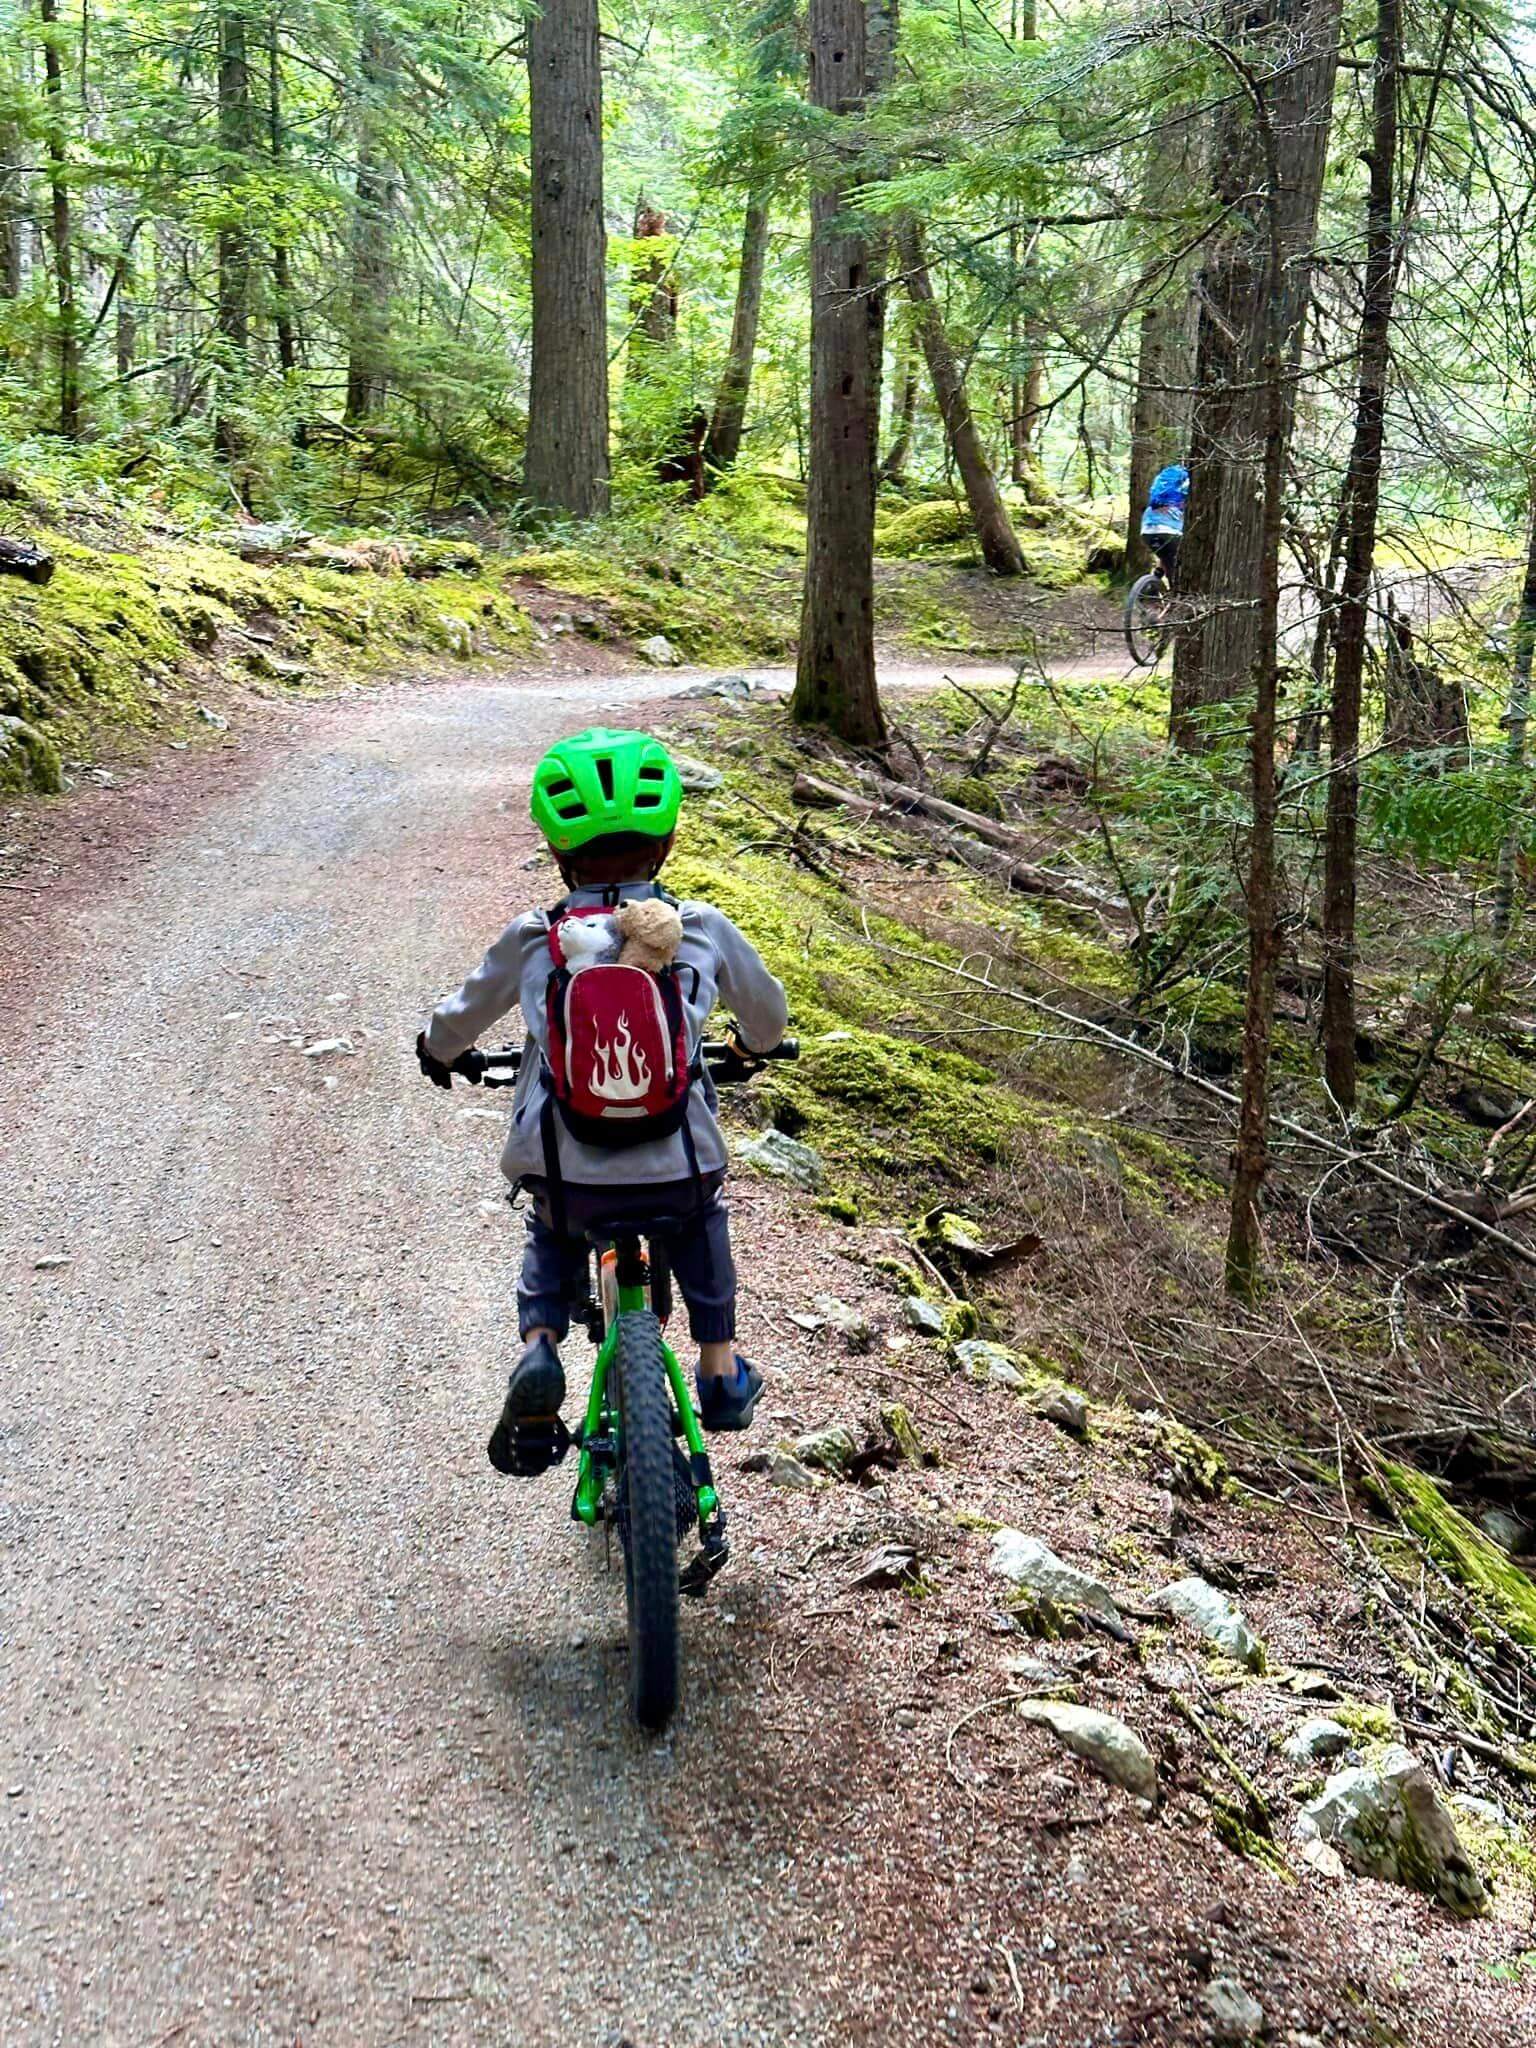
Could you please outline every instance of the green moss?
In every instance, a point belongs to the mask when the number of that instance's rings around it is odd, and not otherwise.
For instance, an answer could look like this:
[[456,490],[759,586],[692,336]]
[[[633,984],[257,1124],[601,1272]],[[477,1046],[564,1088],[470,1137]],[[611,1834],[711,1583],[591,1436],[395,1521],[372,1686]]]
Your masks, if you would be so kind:
[[1274,1840],[1253,1825],[1235,1799],[1224,1792],[1207,1789],[1211,1807],[1213,1828],[1220,1840],[1237,1853],[1262,1865],[1286,1881],[1294,1881],[1294,1873]]
[[559,590],[602,603],[617,636],[639,641],[661,633],[691,662],[720,664],[778,659],[792,647],[796,616],[781,590],[777,603],[746,565],[727,558],[705,558],[681,545],[669,556],[632,557],[617,546],[567,546],[515,556],[509,567]]
[[914,557],[937,548],[953,550],[957,544],[971,542],[972,526],[967,509],[952,499],[921,502],[877,520],[875,542],[878,554],[900,558]]
[[[910,1209],[926,1193],[963,1184],[978,1164],[997,1163],[1029,1121],[1026,1110],[983,1064],[960,1052],[920,1045],[871,1022],[911,996],[910,970],[862,943],[840,890],[767,856],[739,850],[739,838],[723,829],[730,802],[726,793],[709,814],[696,810],[688,820],[667,880],[679,894],[697,893],[734,918],[785,981],[802,1050],[799,1063],[775,1068],[756,1090],[767,1117],[819,1149],[831,1170],[856,1184],[886,1183]],[[878,940],[901,942],[908,934],[888,920],[869,919],[870,932]],[[728,770],[728,786],[753,779],[747,770]],[[761,837],[762,823],[744,814],[742,827]]]
[[[469,650],[475,644],[513,645],[528,636],[528,620],[498,582],[489,576],[448,574],[421,581],[403,575],[247,564],[228,550],[196,543],[107,550],[49,533],[57,568],[43,588],[0,578],[0,718],[8,721],[0,751],[0,787],[57,789],[61,752],[88,752],[97,734],[147,729],[167,716],[179,692],[181,669],[191,656],[214,657],[282,682],[319,668],[357,670],[354,650],[364,650],[368,663],[401,648]],[[264,638],[250,639],[242,628],[260,614]]]
[[1000,821],[1004,815],[1002,802],[994,784],[982,777],[973,775],[953,778],[941,784],[939,793],[946,801]]
[[1506,1554],[1450,1503],[1432,1478],[1414,1468],[1380,1458],[1374,1466],[1375,1485],[1445,1571],[1480,1601],[1508,1634],[1524,1645],[1536,1647],[1536,1587]]
[[1360,1746],[1393,1744],[1402,1742],[1402,1729],[1395,1712],[1391,1708],[1367,1703],[1345,1701],[1328,1705],[1327,1712],[1353,1735]]

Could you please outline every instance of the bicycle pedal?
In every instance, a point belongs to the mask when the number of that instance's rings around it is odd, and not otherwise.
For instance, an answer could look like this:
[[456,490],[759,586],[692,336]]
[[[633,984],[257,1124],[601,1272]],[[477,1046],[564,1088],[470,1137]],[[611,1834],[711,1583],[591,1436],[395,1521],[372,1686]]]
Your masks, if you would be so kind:
[[562,1418],[558,1416],[515,1422],[509,1427],[505,1419],[498,1422],[488,1446],[488,1456],[496,1469],[510,1476],[535,1477],[551,1469],[563,1460],[571,1444],[570,1433]]

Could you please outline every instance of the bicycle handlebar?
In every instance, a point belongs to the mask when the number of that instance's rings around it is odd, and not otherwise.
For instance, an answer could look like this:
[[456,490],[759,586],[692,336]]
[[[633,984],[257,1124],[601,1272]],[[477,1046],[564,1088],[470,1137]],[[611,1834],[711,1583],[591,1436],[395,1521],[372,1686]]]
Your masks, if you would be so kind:
[[[764,1053],[749,1052],[730,1038],[701,1040],[698,1054],[716,1081],[728,1085],[749,1080],[765,1062],[776,1060],[796,1060],[800,1057],[799,1039],[786,1037],[779,1045]],[[449,1064],[451,1072],[476,1086],[499,1087],[514,1086],[526,1051],[523,1046],[509,1046],[494,1052],[468,1051]]]

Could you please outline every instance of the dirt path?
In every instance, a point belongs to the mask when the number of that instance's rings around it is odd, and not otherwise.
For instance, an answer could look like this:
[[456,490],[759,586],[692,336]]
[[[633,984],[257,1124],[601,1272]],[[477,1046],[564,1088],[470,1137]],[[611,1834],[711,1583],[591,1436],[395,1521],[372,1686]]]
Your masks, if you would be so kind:
[[[872,1398],[909,1397],[953,1461],[880,1506],[851,1487],[806,1502],[723,1465],[737,1561],[708,1607],[687,1613],[688,1706],[673,1740],[645,1748],[624,1723],[620,1588],[566,1519],[569,1473],[517,1488],[492,1475],[481,1449],[506,1366],[516,1235],[496,1194],[497,1109],[423,1087],[407,1050],[424,1008],[530,892],[527,769],[555,733],[655,696],[651,675],[429,684],[305,708],[260,748],[58,811],[58,880],[0,899],[11,973],[0,975],[0,1354],[6,1364],[0,1462],[0,2036],[6,2043],[239,2048],[503,2048],[815,2048],[1205,2041],[1197,1985],[1229,1951],[1278,1980],[1276,2039],[1303,2044],[1344,2002],[1327,1974],[1480,1968],[1493,1943],[1364,1886],[1340,1896],[1326,1969],[1295,1894],[1200,1833],[1150,1827],[1026,1728],[973,1722],[950,1771],[945,1737],[1000,1678],[977,1542],[954,1533],[985,1399],[895,1348],[845,1373],[786,1318],[822,1288],[883,1309],[842,1237],[763,1182],[737,1184],[749,1347],[779,1366],[770,1431],[853,1415]],[[957,1566],[932,1599],[848,1598],[806,1572],[919,1512]],[[1102,1482],[1046,1424],[1010,1443],[986,1497],[1065,1529]],[[1455,1983],[1438,2000],[1417,2041],[1454,2039]],[[1083,1684],[1125,1687],[1135,1673],[1086,1661]],[[285,1041],[298,1033],[355,1047],[310,1058]]]
[[[481,1446],[506,1360],[513,1232],[495,1198],[494,1129],[483,1106],[425,1091],[405,1054],[427,996],[453,982],[525,887],[522,794],[530,761],[557,731],[656,691],[653,678],[545,688],[440,687],[321,709],[261,778],[186,819],[53,934],[48,971],[5,1031],[0,1350],[8,1364],[0,1484],[6,1554],[0,1724],[5,1780],[0,2034],[29,2042],[604,2041],[633,2019],[648,2042],[821,2040],[829,2021],[810,1971],[787,1993],[776,1965],[802,1912],[781,1828],[720,1803],[754,1751],[718,1612],[690,1628],[695,1703],[676,1745],[643,1751],[623,1727],[619,1598],[563,1519],[568,1476],[515,1492],[490,1473]],[[313,1035],[353,1037],[358,1053],[310,1059],[278,1042],[292,1020]]]

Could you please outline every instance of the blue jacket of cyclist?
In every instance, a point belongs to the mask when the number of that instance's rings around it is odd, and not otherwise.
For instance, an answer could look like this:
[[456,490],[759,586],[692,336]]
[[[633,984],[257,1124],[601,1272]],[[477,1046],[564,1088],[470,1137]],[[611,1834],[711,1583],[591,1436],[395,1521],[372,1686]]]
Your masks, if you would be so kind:
[[1162,468],[1153,478],[1141,521],[1140,534],[1170,586],[1175,580],[1190,491],[1189,470],[1181,464],[1171,464]]
[[500,1167],[530,1200],[518,1299],[522,1352],[487,1449],[499,1471],[531,1476],[559,1460],[568,1440],[560,1414],[566,1390],[559,1348],[569,1329],[571,1302],[585,1297],[592,1223],[630,1223],[663,1245],[699,1347],[699,1413],[707,1429],[746,1429],[763,1385],[762,1375],[735,1347],[736,1279],[722,1190],[727,1159],[714,1088],[698,1048],[717,1001],[732,1010],[742,1050],[763,1055],[780,1043],[788,1020],[784,989],[731,919],[706,902],[674,902],[657,881],[674,841],[683,795],[678,769],[662,743],[644,733],[593,729],[558,742],[535,769],[529,808],[566,885],[560,903],[514,917],[461,988],[438,1004],[416,1048],[423,1073],[441,1087],[451,1085],[451,1064],[515,1007],[522,1013],[527,1038]]

